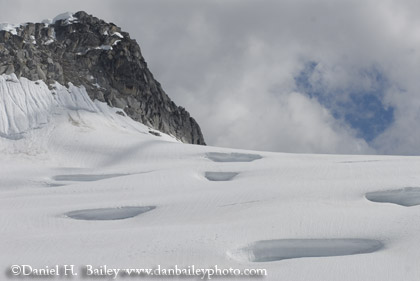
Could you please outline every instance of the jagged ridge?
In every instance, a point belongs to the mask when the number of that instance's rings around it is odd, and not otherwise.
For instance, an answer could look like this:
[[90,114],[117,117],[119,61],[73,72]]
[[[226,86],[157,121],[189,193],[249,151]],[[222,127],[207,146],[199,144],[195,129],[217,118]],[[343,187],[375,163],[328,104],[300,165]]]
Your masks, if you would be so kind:
[[48,85],[52,85],[56,81],[64,85],[71,83],[78,86],[83,85],[91,98],[106,102],[111,106],[120,107],[132,118],[156,129],[174,136],[184,142],[196,144],[205,144],[200,127],[184,108],[176,106],[164,92],[159,82],[155,80],[142,55],[139,45],[128,34],[112,23],[108,23],[81,11],[67,16],[62,16],[49,23],[28,23],[0,31],[0,74],[10,74],[14,73],[19,77],[25,77],[33,81],[42,80]]

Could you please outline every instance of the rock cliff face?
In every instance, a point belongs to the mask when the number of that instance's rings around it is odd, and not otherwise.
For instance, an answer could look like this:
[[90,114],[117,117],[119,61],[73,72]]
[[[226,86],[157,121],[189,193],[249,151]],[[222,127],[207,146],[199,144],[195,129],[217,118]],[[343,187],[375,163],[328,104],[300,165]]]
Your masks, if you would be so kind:
[[25,77],[31,80],[43,80],[48,86],[56,81],[64,85],[70,82],[76,85],[83,85],[91,98],[106,102],[112,106],[121,108],[128,116],[153,128],[172,135],[187,143],[206,145],[199,126],[184,108],[176,106],[165,93],[159,83],[154,78],[142,56],[139,45],[129,35],[114,24],[103,21],[84,12],[78,12],[74,14],[64,14],[47,23],[28,23],[18,26],[2,26],[0,33],[0,75],[14,73],[19,77]]

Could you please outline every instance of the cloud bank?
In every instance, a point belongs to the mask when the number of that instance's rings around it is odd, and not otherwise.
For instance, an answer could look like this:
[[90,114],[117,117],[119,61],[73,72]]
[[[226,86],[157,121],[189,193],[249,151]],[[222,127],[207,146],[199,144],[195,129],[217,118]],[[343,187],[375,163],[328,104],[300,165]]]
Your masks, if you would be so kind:
[[[371,153],[420,155],[420,21],[416,12],[420,6],[416,1],[332,1],[302,0],[298,1],[244,0],[173,1],[169,0],[127,1],[94,0],[90,1],[33,1],[16,0],[17,9],[0,11],[0,20],[9,22],[38,21],[65,11],[83,10],[120,26],[139,42],[149,66],[168,94],[175,102],[187,108],[201,126],[207,142],[211,145],[273,151],[319,153]],[[37,14],[32,13],[39,4],[45,7]]]

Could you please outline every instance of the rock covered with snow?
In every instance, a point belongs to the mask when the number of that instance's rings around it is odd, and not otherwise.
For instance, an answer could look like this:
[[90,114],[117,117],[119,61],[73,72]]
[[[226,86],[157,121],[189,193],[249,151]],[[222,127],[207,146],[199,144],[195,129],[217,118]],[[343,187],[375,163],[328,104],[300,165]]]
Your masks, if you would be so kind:
[[61,20],[68,24],[75,22],[78,19],[73,16],[74,14],[70,12],[66,12],[58,15],[52,20],[53,25],[54,24],[58,21]]
[[10,75],[15,74],[17,78],[24,77],[32,81],[43,80],[48,86],[57,82],[64,86],[70,83],[80,86],[84,86],[90,98],[105,102],[109,105],[123,109],[128,116],[148,126],[174,136],[184,142],[196,144],[205,144],[204,139],[199,126],[185,109],[174,104],[166,94],[149,70],[136,41],[131,39],[128,34],[112,23],[108,23],[84,12],[61,14],[53,19],[42,23],[28,23],[21,25],[11,25],[3,24],[0,28],[0,74]]

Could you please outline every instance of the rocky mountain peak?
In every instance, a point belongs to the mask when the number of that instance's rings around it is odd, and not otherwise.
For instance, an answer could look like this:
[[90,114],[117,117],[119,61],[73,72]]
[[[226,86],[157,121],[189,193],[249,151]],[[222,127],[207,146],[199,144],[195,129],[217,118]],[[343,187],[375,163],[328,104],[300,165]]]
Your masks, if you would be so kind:
[[184,142],[205,145],[204,139],[199,126],[185,109],[176,105],[165,93],[148,68],[137,42],[113,23],[109,23],[81,11],[76,13],[67,13],[57,16],[54,20],[41,23],[27,23],[19,25],[0,25],[0,75],[14,73],[19,77],[24,77],[33,81],[42,80],[48,85],[52,85],[56,81],[65,86],[70,82],[76,85],[85,87],[90,97],[107,103],[111,106],[121,108],[128,116],[153,128],[172,135]]

